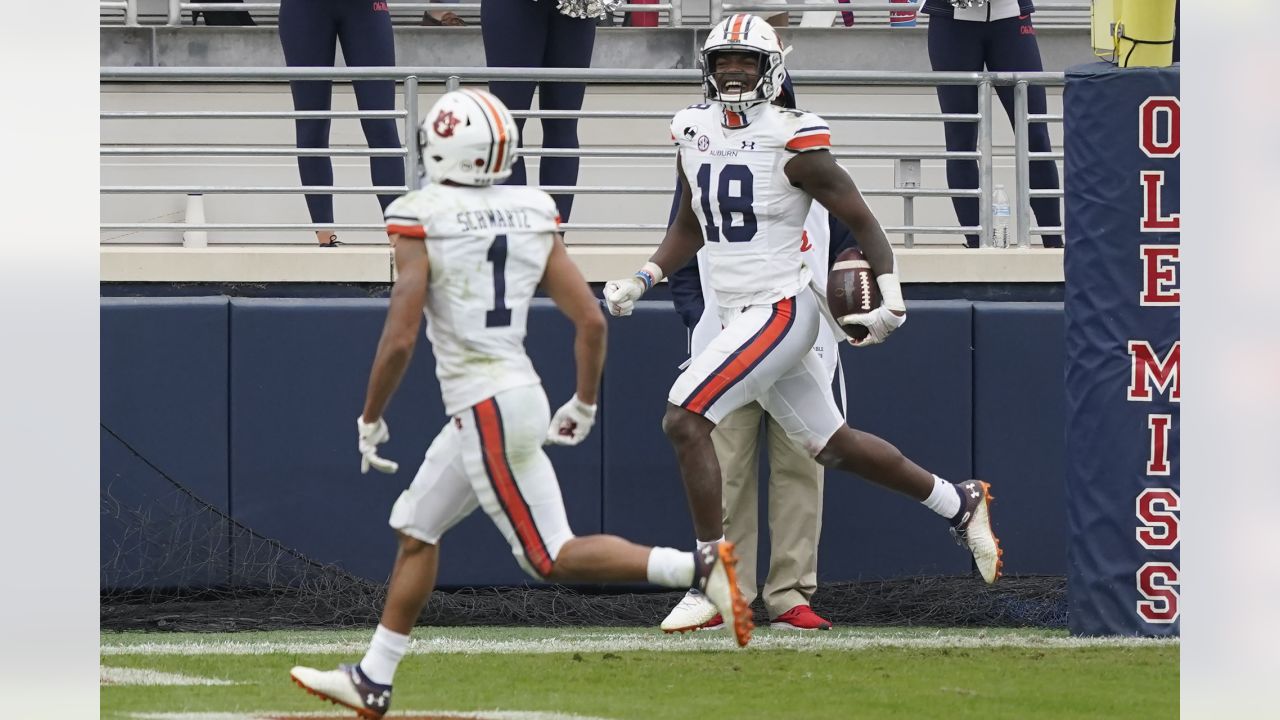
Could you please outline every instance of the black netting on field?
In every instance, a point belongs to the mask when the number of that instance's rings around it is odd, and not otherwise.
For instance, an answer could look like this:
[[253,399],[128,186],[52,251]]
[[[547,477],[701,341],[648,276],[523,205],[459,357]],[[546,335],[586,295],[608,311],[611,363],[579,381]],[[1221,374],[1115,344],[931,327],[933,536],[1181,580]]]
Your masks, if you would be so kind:
[[[812,601],[816,612],[841,626],[877,626],[1066,627],[1065,579],[1054,576],[1006,577],[993,589],[970,577],[921,577],[870,582],[842,582],[822,585]],[[228,631],[321,627],[373,627],[378,621],[383,589],[350,577],[350,586],[333,585],[322,591],[294,587],[277,589],[225,588],[185,592],[103,593],[100,627],[105,630]],[[681,597],[681,592],[603,593],[559,587],[543,588],[513,587],[505,588],[469,588],[434,592],[419,624],[441,626],[520,625],[533,626],[655,626]],[[757,602],[756,624],[769,622]]]
[[[386,586],[356,577],[334,566],[316,562],[270,538],[262,537],[209,504],[161,471],[104,425],[103,442],[119,443],[137,463],[104,480],[101,492],[102,555],[100,624],[103,630],[231,631],[311,627],[368,627],[377,623]],[[988,587],[975,577],[926,577],[822,584],[812,601],[816,611],[838,625],[1066,627],[1065,579],[1057,576],[1014,576]],[[509,587],[444,590],[434,593],[420,620],[424,625],[655,626],[681,597],[681,592],[607,593],[595,589]],[[757,623],[769,621],[757,602]]]
[[162,471],[104,424],[102,442],[127,451],[130,462],[117,465],[114,476],[104,476],[100,492],[101,563],[100,574],[102,629],[147,629],[231,630],[313,626],[339,627],[365,624],[380,609],[384,586],[353,576],[340,568],[314,561],[275,540],[263,537],[208,503]]

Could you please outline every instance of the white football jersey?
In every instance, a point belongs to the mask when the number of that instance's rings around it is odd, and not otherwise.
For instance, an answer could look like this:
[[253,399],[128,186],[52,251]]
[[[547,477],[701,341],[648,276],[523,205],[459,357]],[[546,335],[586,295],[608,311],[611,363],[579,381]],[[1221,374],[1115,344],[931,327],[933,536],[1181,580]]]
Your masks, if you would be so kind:
[[385,210],[388,232],[425,239],[430,269],[425,314],[427,321],[426,334],[432,344],[445,411],[452,416],[506,389],[541,383],[523,347],[530,302],[543,275],[559,224],[557,208],[546,192],[524,186],[463,187],[432,184],[397,199]]
[[[830,133],[827,123],[815,114],[768,105],[749,108],[749,116],[725,110],[719,103],[690,106],[676,114],[671,125],[672,140],[678,145],[684,178],[692,193],[692,208],[702,226],[710,273],[710,283],[722,307],[732,308],[771,303],[797,294],[810,282],[811,274],[804,261],[801,247],[804,223],[812,201],[811,196],[790,184],[783,168],[796,153],[830,148]],[[744,125],[727,129],[721,121]]]

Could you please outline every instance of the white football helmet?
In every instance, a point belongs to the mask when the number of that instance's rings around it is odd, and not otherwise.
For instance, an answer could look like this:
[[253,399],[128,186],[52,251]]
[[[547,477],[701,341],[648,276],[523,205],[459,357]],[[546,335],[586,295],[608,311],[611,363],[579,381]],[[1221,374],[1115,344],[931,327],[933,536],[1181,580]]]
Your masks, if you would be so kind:
[[[762,18],[749,14],[734,14],[713,27],[702,48],[701,60],[705,98],[722,103],[729,110],[741,112],[754,105],[772,102],[781,90],[785,73],[783,62],[784,52],[775,30]],[[732,93],[723,92],[715,78],[715,55],[720,52],[754,52],[759,58],[759,78],[755,86]]]
[[502,102],[487,91],[467,88],[446,93],[429,110],[422,121],[417,134],[418,149],[428,181],[434,183],[445,181],[471,186],[485,186],[500,182],[508,177],[519,154],[519,135],[513,116]]

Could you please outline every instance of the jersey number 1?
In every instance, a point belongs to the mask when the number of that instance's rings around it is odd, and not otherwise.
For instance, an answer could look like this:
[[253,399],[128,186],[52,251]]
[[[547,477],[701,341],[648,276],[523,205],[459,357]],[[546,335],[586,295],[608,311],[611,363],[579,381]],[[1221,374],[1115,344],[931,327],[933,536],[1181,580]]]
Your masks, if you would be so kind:
[[486,312],[486,327],[505,327],[511,325],[511,310],[505,306],[505,265],[507,257],[507,235],[497,235],[487,254],[487,259],[493,267],[494,309]]
[[[726,164],[719,173],[715,196],[715,210],[712,205],[712,168],[710,164],[703,164],[698,169],[696,178],[699,188],[701,205],[705,220],[706,242],[720,242],[721,229],[716,226],[716,209],[718,209],[724,237],[729,242],[748,242],[754,238],[757,230],[757,221],[753,208],[754,195],[753,186],[754,178],[748,165]],[[733,225],[733,213],[741,214],[741,224]],[[738,194],[730,193],[733,180],[738,182]]]

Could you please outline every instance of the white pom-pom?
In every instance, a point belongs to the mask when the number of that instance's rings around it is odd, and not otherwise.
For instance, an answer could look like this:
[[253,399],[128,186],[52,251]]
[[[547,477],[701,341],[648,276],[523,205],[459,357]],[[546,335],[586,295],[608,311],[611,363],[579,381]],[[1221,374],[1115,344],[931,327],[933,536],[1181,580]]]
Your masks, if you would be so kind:
[[603,18],[610,13],[620,4],[620,0],[557,0],[557,10],[567,16],[582,19],[598,19]]

